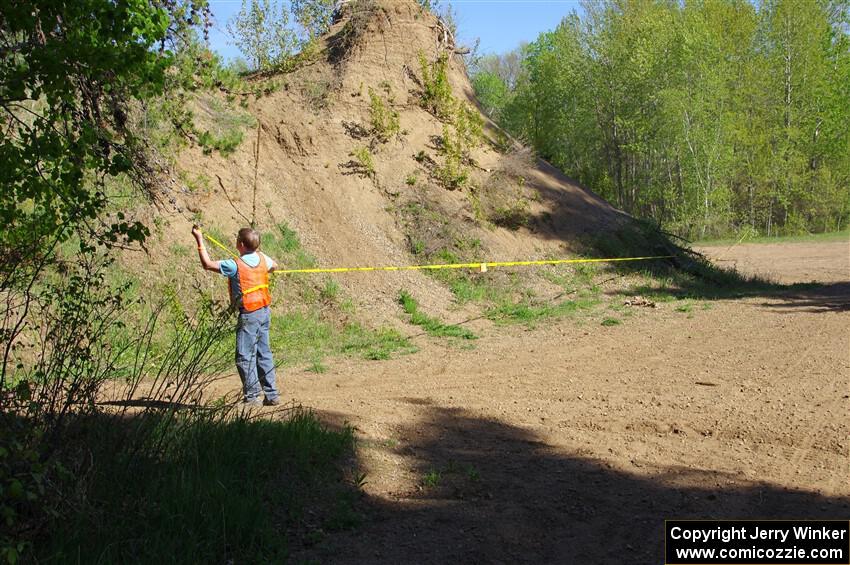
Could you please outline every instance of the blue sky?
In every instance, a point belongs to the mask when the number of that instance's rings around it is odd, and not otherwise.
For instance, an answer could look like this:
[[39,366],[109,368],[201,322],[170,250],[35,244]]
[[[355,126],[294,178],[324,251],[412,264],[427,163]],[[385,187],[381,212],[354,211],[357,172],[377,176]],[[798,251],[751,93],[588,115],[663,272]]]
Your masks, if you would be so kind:
[[[475,38],[481,38],[480,52],[485,53],[501,53],[511,50],[524,41],[531,42],[543,31],[553,29],[562,18],[574,10],[580,11],[579,0],[442,0],[441,5],[451,5],[456,13],[459,32],[459,43],[470,45]],[[241,0],[209,0],[215,22],[210,34],[211,47],[228,59],[238,56],[238,50],[228,43],[226,32],[226,21],[241,8]]]

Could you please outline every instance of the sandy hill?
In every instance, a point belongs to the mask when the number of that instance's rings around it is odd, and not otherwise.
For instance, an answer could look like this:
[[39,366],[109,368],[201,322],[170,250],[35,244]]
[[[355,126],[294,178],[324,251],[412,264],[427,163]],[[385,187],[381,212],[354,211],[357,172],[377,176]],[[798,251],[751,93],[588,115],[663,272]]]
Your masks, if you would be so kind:
[[[445,249],[469,259],[522,260],[565,256],[577,249],[584,236],[613,231],[630,219],[599,197],[575,183],[507,137],[485,118],[483,142],[470,150],[462,165],[470,178],[460,186],[448,187],[433,173],[446,163],[443,135],[452,128],[452,118],[439,117],[421,105],[426,80],[421,62],[424,57],[429,69],[442,57],[446,62],[446,74],[454,98],[480,115],[464,65],[441,21],[411,0],[361,0],[348,4],[314,53],[291,72],[270,78],[279,86],[266,96],[248,98],[246,111],[259,123],[259,150],[256,154],[257,128],[246,128],[245,139],[232,155],[206,154],[197,146],[183,149],[177,164],[180,179],[202,176],[209,180],[207,190],[189,190],[177,180],[171,204],[174,210],[165,230],[170,241],[186,241],[192,217],[232,234],[255,213],[260,230],[268,230],[283,222],[293,229],[320,266],[404,265],[436,260]],[[341,275],[335,278],[351,298],[376,321],[397,320],[399,288],[410,289],[426,309],[454,320],[465,314],[452,307],[453,295],[428,273],[410,272]],[[375,97],[388,112],[398,114],[399,131],[382,141],[372,127]],[[202,105],[196,113],[197,119],[215,122],[217,116]],[[367,151],[373,172],[363,163]]]

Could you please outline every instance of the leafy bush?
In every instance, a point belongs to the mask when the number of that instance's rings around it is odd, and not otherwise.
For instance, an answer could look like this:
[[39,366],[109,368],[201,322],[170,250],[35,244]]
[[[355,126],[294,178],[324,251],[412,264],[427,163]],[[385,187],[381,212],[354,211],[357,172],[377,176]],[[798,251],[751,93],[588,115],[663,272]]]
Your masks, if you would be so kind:
[[469,171],[455,156],[448,155],[444,164],[435,168],[435,175],[438,181],[445,187],[454,190],[463,187],[469,179]]
[[296,20],[299,24],[307,33],[309,39],[312,40],[327,32],[330,26],[336,0],[292,0],[291,4],[291,8]]
[[531,218],[528,200],[520,196],[509,205],[497,207],[488,217],[489,221],[498,226],[513,230],[528,226]]
[[502,112],[510,97],[510,91],[504,81],[497,73],[489,71],[480,71],[473,76],[472,83],[476,97],[480,102],[485,113],[495,121],[499,122],[502,116]]
[[420,52],[419,57],[420,68],[422,76],[422,91],[420,99],[421,106],[439,118],[444,119],[451,117],[455,110],[455,102],[449,82],[447,73],[448,61],[446,54],[441,54],[437,60],[429,64],[424,54]]
[[350,155],[356,159],[363,175],[374,179],[375,173],[374,161],[371,152],[368,147],[362,146],[354,150]]
[[[145,241],[150,230],[115,210],[107,182],[126,177],[133,184],[132,196],[152,195],[155,161],[147,159],[145,135],[161,127],[166,134],[152,145],[162,148],[193,131],[193,115],[186,105],[196,87],[229,88],[231,79],[197,60],[209,52],[187,48],[179,53],[169,52],[170,45],[193,46],[195,26],[206,11],[203,2],[128,3],[98,0],[62,5],[44,0],[3,5],[3,34],[15,38],[16,52],[0,57],[4,122],[7,126],[0,151],[10,159],[0,200],[0,336],[4,345],[0,382],[0,561],[121,562],[131,561],[206,562],[246,558],[251,562],[280,561],[283,542],[268,504],[289,509],[299,490],[281,488],[278,474],[295,470],[298,477],[327,478],[329,462],[350,446],[350,433],[324,433],[314,417],[293,417],[291,424],[250,422],[230,409],[226,400],[204,403],[205,378],[232,364],[232,315],[210,300],[185,303],[171,297],[155,305],[141,303],[125,284],[113,282],[112,248]],[[211,127],[199,134],[212,149],[229,151],[239,142]],[[38,22],[51,22],[46,41]],[[21,118],[40,111],[38,119]]]
[[429,64],[424,55],[420,52],[419,57],[422,76],[422,91],[419,103],[427,110],[445,122],[444,124],[440,150],[445,157],[444,164],[434,169],[435,176],[442,185],[451,189],[461,188],[468,182],[469,174],[464,162],[469,160],[469,151],[481,144],[483,137],[483,119],[475,109],[454,99],[448,79],[446,55],[442,54],[434,63]]
[[483,139],[483,129],[484,121],[480,114],[474,108],[467,104],[460,104],[457,109],[455,118],[453,122],[458,138],[462,144],[462,149],[465,151],[480,146]]
[[[3,418],[3,425],[0,429],[0,521],[3,525],[3,532],[0,536],[0,562],[14,564],[31,548],[32,542],[27,535],[28,529],[37,528],[55,512],[55,500],[45,499],[45,487],[49,475],[56,474],[50,465],[40,461],[43,450],[40,433],[30,427],[24,419]],[[13,392],[6,392],[4,401],[18,404],[28,401],[28,390],[22,386]],[[51,480],[58,482],[55,476]]]
[[233,153],[241,143],[243,139],[243,132],[231,130],[226,132],[220,136],[215,136],[207,130],[199,134],[198,142],[203,148],[203,153],[209,155],[215,150],[220,152],[223,156],[227,156]]
[[368,89],[370,101],[370,121],[373,134],[382,142],[386,142],[392,137],[398,135],[400,130],[399,116],[398,112],[389,108],[383,98],[374,92],[372,88]]
[[216,150],[225,156],[232,154],[244,139],[244,131],[257,125],[255,118],[249,113],[240,108],[235,107],[233,101],[212,93],[193,93],[192,97],[193,101],[192,105],[197,109],[190,117],[186,128],[196,133],[198,143],[207,155]]
[[[221,338],[231,331],[226,314],[207,302],[194,314],[188,314],[185,307],[168,299],[152,310],[134,299],[126,283],[110,284],[110,261],[91,250],[75,254],[75,266],[49,270],[31,284],[34,292],[23,296],[27,310],[37,314],[24,327],[19,342],[38,343],[36,348],[13,348],[4,360],[5,367],[15,367],[10,379],[0,380],[0,431],[0,512],[9,529],[0,542],[0,550],[11,563],[27,548],[37,547],[40,536],[78,512],[96,514],[99,510],[89,507],[89,477],[107,457],[146,455],[154,458],[169,444],[166,436],[150,443],[152,430],[143,424],[149,412],[142,410],[135,426],[129,426],[122,442],[104,444],[104,460],[89,457],[102,437],[90,427],[94,420],[122,421],[137,391],[144,390],[151,403],[174,407],[164,413],[171,416],[178,405],[198,402],[202,369],[214,372],[230,362],[230,354],[223,354]],[[125,408],[107,412],[102,403],[106,399],[119,401]],[[156,426],[157,435],[171,430],[174,420],[166,419]]]
[[467,105],[456,104],[450,125],[444,123],[440,151],[446,157],[443,165],[436,168],[436,175],[441,184],[450,189],[456,189],[465,185],[469,177],[469,172],[464,163],[469,160],[469,151],[480,145],[483,135],[483,120],[478,113]]
[[255,70],[266,70],[275,68],[286,62],[295,53],[298,43],[296,32],[289,26],[290,13],[286,4],[277,0],[243,0],[241,9],[227,24],[227,29],[239,49],[253,64]]

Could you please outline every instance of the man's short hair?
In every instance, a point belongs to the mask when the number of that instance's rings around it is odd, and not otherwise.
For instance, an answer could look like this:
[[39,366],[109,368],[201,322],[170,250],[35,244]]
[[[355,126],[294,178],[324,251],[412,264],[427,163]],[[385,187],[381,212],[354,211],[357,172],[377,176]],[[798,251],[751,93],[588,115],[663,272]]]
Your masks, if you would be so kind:
[[243,228],[238,231],[237,242],[241,242],[248,252],[255,252],[260,246],[260,236],[258,232],[251,228]]

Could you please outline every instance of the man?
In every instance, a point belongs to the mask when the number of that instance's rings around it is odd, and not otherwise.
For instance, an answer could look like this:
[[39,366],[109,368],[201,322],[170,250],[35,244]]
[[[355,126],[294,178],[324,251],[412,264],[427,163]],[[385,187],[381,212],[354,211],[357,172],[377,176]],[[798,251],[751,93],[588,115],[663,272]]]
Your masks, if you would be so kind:
[[[279,404],[279,395],[276,385],[275,367],[269,342],[270,312],[269,272],[277,268],[277,264],[269,257],[259,252],[260,238],[259,233],[249,227],[240,229],[237,236],[236,245],[240,258],[217,261],[211,260],[205,246],[203,236],[199,228],[195,225],[191,231],[197,243],[200,261],[205,270],[216,272],[228,277],[231,304],[239,310],[236,340],[236,364],[243,386],[243,401],[246,405],[255,406],[263,405],[272,406]],[[261,399],[261,389],[266,398]]]

